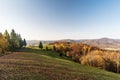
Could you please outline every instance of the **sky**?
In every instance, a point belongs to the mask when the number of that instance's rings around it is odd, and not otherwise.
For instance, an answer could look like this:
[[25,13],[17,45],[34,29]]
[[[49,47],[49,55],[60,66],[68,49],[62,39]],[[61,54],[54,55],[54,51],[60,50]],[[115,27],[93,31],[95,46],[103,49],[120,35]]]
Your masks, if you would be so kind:
[[50,40],[69,39],[96,39],[105,37],[110,38],[120,39],[120,0],[0,0],[0,32],[5,33],[3,32],[7,29],[10,34],[12,28],[13,29],[18,33],[21,34],[22,37],[28,40]]

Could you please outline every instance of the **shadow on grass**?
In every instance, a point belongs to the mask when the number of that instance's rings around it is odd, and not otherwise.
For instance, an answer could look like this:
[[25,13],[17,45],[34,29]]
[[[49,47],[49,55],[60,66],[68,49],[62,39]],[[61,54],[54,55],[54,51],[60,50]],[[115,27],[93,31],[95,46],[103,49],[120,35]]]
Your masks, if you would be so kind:
[[49,56],[49,57],[61,59],[68,60],[72,61],[72,59],[68,57],[64,56],[59,56],[61,55],[57,52],[50,50],[47,51],[43,49],[41,50],[42,49],[29,48],[24,48],[20,50],[20,52],[24,52],[35,53],[37,54]]

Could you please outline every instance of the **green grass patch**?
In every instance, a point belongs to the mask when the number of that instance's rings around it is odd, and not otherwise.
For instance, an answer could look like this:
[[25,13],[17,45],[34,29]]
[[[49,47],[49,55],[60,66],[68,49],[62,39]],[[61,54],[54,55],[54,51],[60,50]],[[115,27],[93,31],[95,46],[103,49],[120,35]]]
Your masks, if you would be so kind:
[[23,49],[19,52],[16,52],[12,54],[7,55],[0,57],[0,80],[120,80],[120,74],[117,74],[103,70],[97,68],[81,65],[72,61],[71,59],[64,56],[62,57],[59,56],[59,53],[52,51],[48,51],[38,49],[40,48],[33,47],[35,48],[29,48]]

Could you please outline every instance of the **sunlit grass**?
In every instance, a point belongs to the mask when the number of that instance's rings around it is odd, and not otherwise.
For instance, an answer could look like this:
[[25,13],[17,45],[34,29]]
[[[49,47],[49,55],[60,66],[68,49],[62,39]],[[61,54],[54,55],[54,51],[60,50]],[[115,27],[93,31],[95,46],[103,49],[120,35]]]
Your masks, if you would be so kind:
[[86,66],[82,65],[79,64],[72,61],[71,59],[64,56],[60,57],[58,53],[51,50],[50,51],[42,50],[36,47],[32,47],[34,48],[30,48],[22,49],[21,52],[18,52],[11,54],[0,57],[0,80],[118,80],[120,79],[120,75],[118,74],[113,73],[109,72],[96,68]]

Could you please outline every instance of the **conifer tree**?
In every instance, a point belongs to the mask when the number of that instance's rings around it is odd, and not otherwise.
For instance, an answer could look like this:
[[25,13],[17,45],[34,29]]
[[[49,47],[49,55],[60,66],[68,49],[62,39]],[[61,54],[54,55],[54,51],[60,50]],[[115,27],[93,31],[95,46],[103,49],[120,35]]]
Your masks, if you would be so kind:
[[15,42],[16,40],[16,34],[13,28],[10,35],[10,48],[13,52],[16,48],[16,44]]
[[46,47],[46,51],[48,51],[49,50],[47,45]]
[[42,49],[43,47],[43,45],[41,41],[40,40],[39,47],[40,48]]
[[17,34],[14,30],[13,28],[10,35],[10,46],[12,51],[13,51],[20,48],[21,47],[20,44],[20,39],[19,34]]
[[27,44],[25,38],[23,41],[25,48]]
[[23,41],[20,34],[18,36],[19,40],[19,44],[20,48],[22,48],[24,44],[23,45]]

